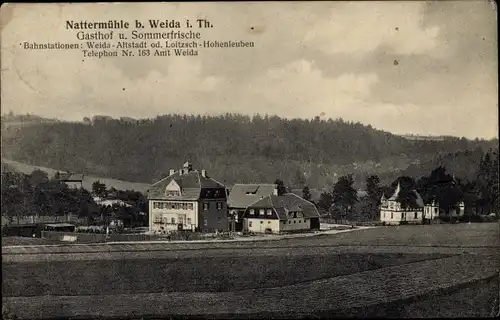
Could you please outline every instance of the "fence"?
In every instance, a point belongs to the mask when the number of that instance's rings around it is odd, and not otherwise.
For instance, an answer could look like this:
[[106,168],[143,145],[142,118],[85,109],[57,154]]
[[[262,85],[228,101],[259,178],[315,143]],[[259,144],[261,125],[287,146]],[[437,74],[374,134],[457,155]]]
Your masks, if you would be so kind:
[[24,216],[8,217],[2,214],[1,221],[2,226],[6,225],[10,226],[11,225],[23,225],[27,224],[50,223],[63,223],[61,222],[70,223],[83,224],[87,222],[87,218],[80,218],[74,215],[47,216],[40,216],[32,215]]
[[106,242],[106,234],[93,234],[85,233],[67,232],[41,231],[41,237],[46,239],[63,241],[81,243],[99,243]]
[[142,234],[112,234],[108,236],[107,241],[111,242],[126,241],[152,241],[161,239],[158,236]]
[[135,234],[110,234],[108,235],[100,233],[61,232],[52,231],[42,231],[41,234],[42,238],[67,242],[82,243],[100,243],[111,242],[134,241],[147,241],[164,240],[177,241],[181,240],[185,241],[202,240],[213,238],[224,239],[229,239],[233,238],[233,235],[229,233],[221,233],[217,235],[213,234],[205,234],[197,232],[181,232],[179,231],[173,232],[168,235]]

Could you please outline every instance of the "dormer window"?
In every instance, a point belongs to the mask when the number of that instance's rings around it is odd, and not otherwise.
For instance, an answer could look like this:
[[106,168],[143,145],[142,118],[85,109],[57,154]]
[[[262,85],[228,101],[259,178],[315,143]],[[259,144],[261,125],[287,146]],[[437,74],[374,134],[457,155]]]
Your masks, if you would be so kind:
[[264,209],[260,209],[259,211],[259,215],[264,215],[265,214],[265,210]]
[[250,209],[249,212],[250,215],[254,215],[255,211],[254,209]]
[[270,216],[272,215],[272,210],[271,209],[267,209],[267,215]]
[[166,196],[180,196],[180,192],[178,191],[167,190],[165,193]]

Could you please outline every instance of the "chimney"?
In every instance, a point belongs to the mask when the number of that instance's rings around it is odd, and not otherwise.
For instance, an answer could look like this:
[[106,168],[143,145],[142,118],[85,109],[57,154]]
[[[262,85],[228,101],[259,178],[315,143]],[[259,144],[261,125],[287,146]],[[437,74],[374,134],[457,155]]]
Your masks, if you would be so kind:
[[201,173],[202,177],[207,178],[207,173],[205,169],[204,169],[200,171],[202,172]]
[[169,172],[169,176],[173,175],[175,172],[175,170],[174,169],[170,169]]

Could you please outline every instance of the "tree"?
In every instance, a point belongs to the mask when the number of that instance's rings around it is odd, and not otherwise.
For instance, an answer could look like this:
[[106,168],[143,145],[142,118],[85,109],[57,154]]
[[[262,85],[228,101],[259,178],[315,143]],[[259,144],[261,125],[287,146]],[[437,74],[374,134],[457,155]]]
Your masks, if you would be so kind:
[[333,203],[333,197],[331,193],[327,192],[323,192],[322,194],[321,192],[320,198],[318,202],[318,207],[320,210],[321,211],[327,213],[331,213],[330,210]]
[[346,176],[341,176],[335,185],[334,185],[332,194],[334,206],[339,209],[342,214],[342,218],[346,218],[352,211],[354,204],[358,202],[357,194],[357,190],[353,187],[354,181],[351,174]]
[[451,175],[446,172],[446,168],[441,165],[432,170],[431,174],[427,177],[422,177],[417,183],[417,188],[421,195],[424,202],[428,204],[435,201],[444,212],[449,213],[451,209],[456,209],[459,202],[463,200],[463,195],[464,187],[460,179],[456,179]]
[[278,195],[283,195],[287,193],[287,188],[285,186],[284,181],[280,179],[276,179],[274,183],[277,185],[278,193]]
[[92,190],[93,194],[100,197],[104,197],[106,192],[106,185],[98,180],[92,183]]
[[306,184],[302,190],[302,196],[305,200],[310,201],[311,201],[311,195],[309,187]]
[[366,185],[367,197],[363,200],[362,213],[362,217],[371,220],[376,220],[378,215],[378,206],[380,205],[380,201],[382,194],[382,188],[380,185],[380,178],[376,175],[372,175],[366,178]]
[[30,176],[30,183],[33,185],[37,185],[49,181],[48,174],[41,170],[37,169],[33,171]]
[[477,173],[476,181],[480,196],[478,203],[481,211],[488,214],[495,210],[498,215],[500,206],[499,203],[499,167],[498,150],[494,152],[490,149],[481,159]]
[[380,185],[380,178],[376,175],[370,175],[366,180],[366,189],[368,196],[369,199],[373,204],[378,205],[380,201],[382,193],[382,189]]

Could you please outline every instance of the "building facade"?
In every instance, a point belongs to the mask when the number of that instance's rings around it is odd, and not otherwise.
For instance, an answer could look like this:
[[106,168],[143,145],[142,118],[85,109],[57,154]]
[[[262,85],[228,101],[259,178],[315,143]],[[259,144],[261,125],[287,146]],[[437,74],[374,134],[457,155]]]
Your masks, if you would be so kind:
[[227,192],[225,186],[214,179],[208,176],[206,170],[193,170],[190,163],[186,162],[181,169],[175,170],[171,169],[169,176],[153,184],[148,192],[149,228],[152,233],[164,233],[175,230],[186,230],[206,232],[225,231],[228,229],[227,217]]
[[465,215],[465,203],[462,201],[457,204],[456,207],[452,208],[447,212],[441,208],[437,202],[433,201],[433,202],[424,206],[424,218],[431,220],[441,217],[460,217]]
[[423,201],[420,195],[417,191],[413,190],[415,194],[415,202],[411,205],[405,207],[399,200],[401,189],[399,182],[395,191],[391,197],[385,199],[385,195],[382,195],[380,209],[380,221],[390,225],[409,224],[418,224],[423,223],[424,205]]
[[64,175],[61,180],[63,182],[70,188],[75,188],[80,189],[78,188],[83,188],[84,174],[73,174],[69,173]]
[[243,230],[243,214],[248,206],[267,196],[278,194],[277,185],[275,184],[236,184],[230,189],[228,200],[229,226],[229,230],[238,232]]
[[258,233],[279,233],[320,229],[319,213],[315,205],[308,201],[292,193],[288,193],[280,196],[274,195],[269,195],[248,206],[245,210],[243,216],[243,230]]

